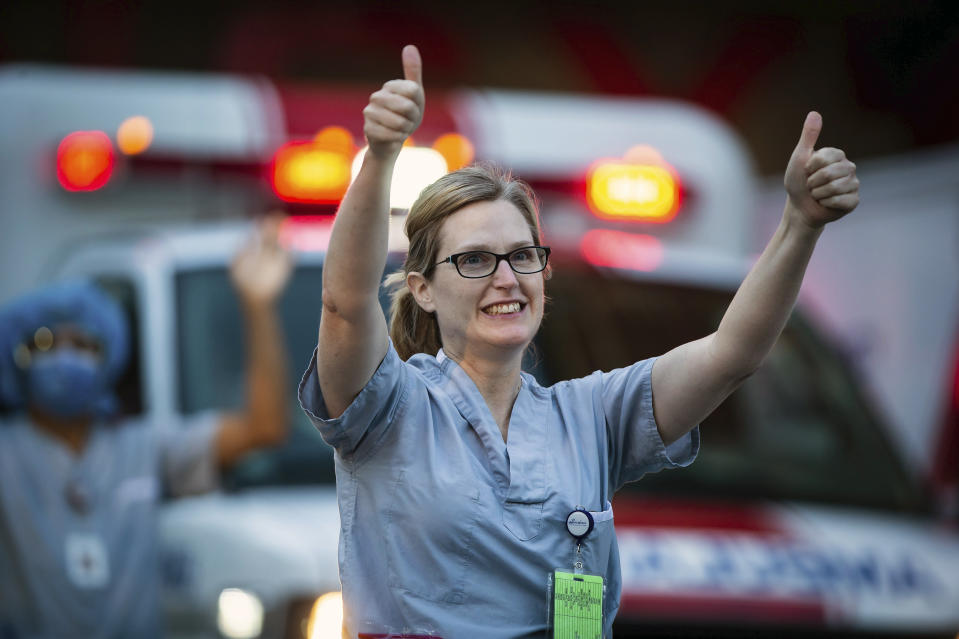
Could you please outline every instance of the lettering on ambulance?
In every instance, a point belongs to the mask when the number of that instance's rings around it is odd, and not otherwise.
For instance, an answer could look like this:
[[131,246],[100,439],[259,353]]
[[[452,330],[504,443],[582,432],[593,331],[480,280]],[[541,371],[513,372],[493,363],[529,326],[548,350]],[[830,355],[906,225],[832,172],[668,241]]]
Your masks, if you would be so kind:
[[842,595],[901,598],[918,597],[934,600],[946,597],[949,591],[924,559],[902,549],[888,550],[865,546],[855,550],[819,547],[784,539],[766,540],[740,535],[720,535],[688,534],[665,531],[646,532],[623,531],[619,537],[625,591],[711,591],[729,594],[810,597]]

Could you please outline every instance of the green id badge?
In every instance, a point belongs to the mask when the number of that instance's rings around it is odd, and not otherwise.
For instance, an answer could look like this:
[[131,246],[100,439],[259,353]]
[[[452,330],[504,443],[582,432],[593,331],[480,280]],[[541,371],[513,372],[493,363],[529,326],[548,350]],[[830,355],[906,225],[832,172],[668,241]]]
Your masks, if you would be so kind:
[[554,574],[553,595],[553,639],[603,639],[603,604],[604,580],[603,576],[577,574],[556,570]]

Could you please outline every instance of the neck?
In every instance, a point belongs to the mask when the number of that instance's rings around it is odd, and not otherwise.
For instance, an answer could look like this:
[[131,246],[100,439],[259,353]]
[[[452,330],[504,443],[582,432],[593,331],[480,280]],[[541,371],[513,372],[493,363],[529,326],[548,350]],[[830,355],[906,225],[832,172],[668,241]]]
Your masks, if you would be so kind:
[[34,425],[59,440],[75,454],[79,454],[86,446],[92,424],[92,419],[88,417],[76,418],[72,419],[57,417],[47,414],[35,408],[31,407],[28,411],[30,417]]
[[521,386],[521,375],[522,351],[516,356],[500,360],[492,360],[487,358],[461,357],[447,352],[447,356],[456,361],[472,380],[483,397],[491,414],[498,425],[505,442],[508,434],[509,421],[513,406]]

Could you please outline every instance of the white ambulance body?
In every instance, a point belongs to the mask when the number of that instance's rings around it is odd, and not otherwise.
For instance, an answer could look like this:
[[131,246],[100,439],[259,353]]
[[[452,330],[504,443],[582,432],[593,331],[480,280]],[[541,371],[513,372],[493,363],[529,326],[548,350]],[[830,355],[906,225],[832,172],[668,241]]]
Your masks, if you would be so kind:
[[[281,118],[277,117],[275,92],[267,85],[236,77],[153,73],[149,74],[60,69],[25,65],[0,67],[0,138],[4,150],[0,178],[2,192],[3,250],[0,256],[0,298],[6,299],[50,277],[57,258],[86,238],[186,220],[238,217],[250,214],[251,198],[222,177],[212,176],[204,168],[217,161],[265,161],[285,138]],[[105,131],[114,137],[120,123],[132,115],[149,115],[155,134],[149,151],[156,156],[180,158],[184,165],[173,189],[167,176],[131,175],[119,151],[113,150],[113,174],[106,192],[70,192],[58,185],[57,150],[64,137],[75,131]]]
[[[123,302],[135,326],[135,357],[122,394],[126,408],[175,425],[183,415],[242,403],[242,330],[227,276],[227,264],[250,230],[250,218],[276,207],[292,211],[282,236],[297,256],[297,269],[280,305],[294,382],[311,354],[319,315],[320,275],[344,164],[357,152],[363,92],[281,87],[250,78],[13,67],[0,69],[0,211],[3,223],[0,301],[54,277],[93,276]],[[959,535],[938,520],[842,362],[808,324],[797,316],[763,369],[703,425],[703,452],[691,469],[654,475],[624,489],[614,503],[625,583],[616,636],[709,632],[716,636],[891,632],[953,637],[959,628]],[[553,301],[529,367],[545,383],[657,354],[712,329],[749,265],[757,184],[743,145],[723,122],[692,106],[678,102],[488,91],[431,94],[426,119],[400,172],[409,181],[435,168],[445,134],[459,134],[472,142],[476,159],[498,162],[532,183],[541,199],[546,240],[554,249]],[[294,420],[287,445],[252,455],[225,477],[222,492],[165,503],[162,520],[165,603],[169,633],[178,637],[337,637],[337,513],[331,453],[300,412],[289,389]],[[118,126],[130,116],[146,116],[153,125],[153,143],[136,155],[115,154],[108,177],[90,190],[70,191],[57,176],[57,149],[73,131],[100,131],[119,145]],[[396,212],[391,240],[391,267],[403,256],[402,213]],[[326,138],[312,133],[340,126]]]
[[[806,279],[804,303],[847,350],[887,418],[911,465],[925,474],[948,475],[947,469],[935,469],[939,445],[951,436],[942,429],[959,429],[959,374],[959,209],[959,145],[949,146],[861,162],[856,169],[862,184],[861,211],[831,228],[821,239]],[[760,196],[761,228],[768,231],[781,204],[781,185],[763,185]],[[952,469],[951,482],[959,480],[959,471]],[[959,509],[959,494],[954,505]]]

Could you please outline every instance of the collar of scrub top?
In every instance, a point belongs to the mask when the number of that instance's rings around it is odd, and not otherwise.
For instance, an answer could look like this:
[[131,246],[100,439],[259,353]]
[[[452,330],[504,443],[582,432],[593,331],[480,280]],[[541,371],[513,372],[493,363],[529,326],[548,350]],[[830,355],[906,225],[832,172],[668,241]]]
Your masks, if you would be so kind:
[[550,410],[548,394],[526,373],[521,373],[522,384],[513,407],[506,443],[484,399],[473,381],[460,366],[440,349],[436,356],[437,368],[432,371],[425,371],[427,378],[447,393],[462,416],[478,435],[486,450],[498,492],[507,502],[524,503],[539,503],[546,500],[549,457],[547,449]]

